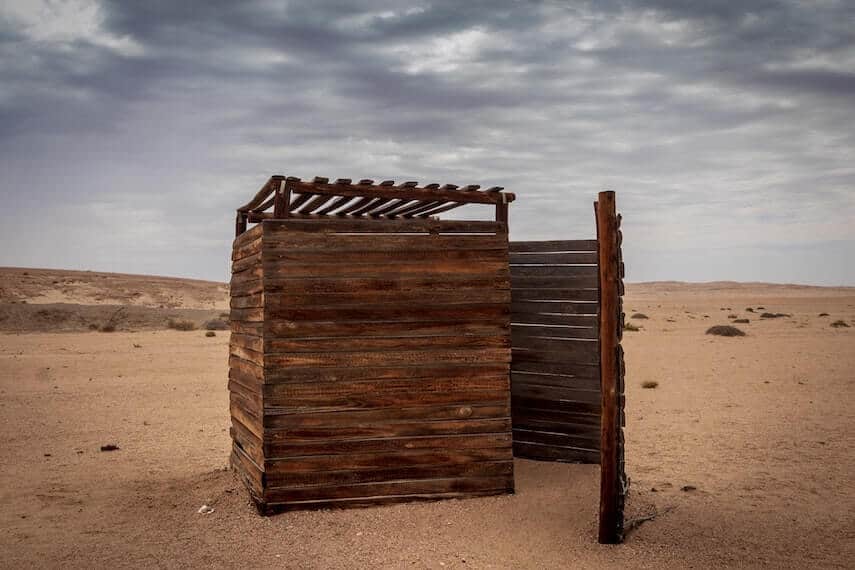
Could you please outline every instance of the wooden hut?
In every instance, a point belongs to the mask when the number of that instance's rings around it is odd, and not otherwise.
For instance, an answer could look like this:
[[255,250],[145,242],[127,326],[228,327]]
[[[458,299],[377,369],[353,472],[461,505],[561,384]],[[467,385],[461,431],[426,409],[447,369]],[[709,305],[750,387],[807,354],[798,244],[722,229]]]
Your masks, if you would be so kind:
[[[229,382],[233,445],[231,461],[260,510],[360,505],[514,492],[510,399],[510,282],[508,243],[508,205],[515,197],[501,188],[384,182],[273,177],[249,203],[239,209],[232,258]],[[439,221],[435,215],[473,203],[491,207],[488,221]]]

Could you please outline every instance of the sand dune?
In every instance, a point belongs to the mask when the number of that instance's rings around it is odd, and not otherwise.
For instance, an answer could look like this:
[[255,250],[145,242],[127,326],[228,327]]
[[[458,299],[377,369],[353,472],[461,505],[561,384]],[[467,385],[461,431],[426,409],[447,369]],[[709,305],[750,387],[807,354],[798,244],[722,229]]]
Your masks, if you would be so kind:
[[[849,568],[855,553],[855,435],[851,413],[855,375],[855,290],[757,284],[699,284],[660,283],[629,285],[625,309],[649,317],[631,319],[641,330],[625,334],[627,373],[627,470],[631,478],[628,516],[660,515],[632,532],[623,546],[596,545],[597,467],[517,461],[515,496],[353,510],[294,513],[258,518],[240,484],[225,469],[228,449],[227,332],[208,339],[203,332],[142,329],[133,332],[0,334],[0,381],[3,460],[0,464],[0,535],[4,565],[11,567],[109,567],[464,568],[746,568]],[[18,307],[63,298],[69,306],[125,306],[131,309],[222,311],[226,296],[222,284],[127,276],[7,269],[0,272],[3,304]],[[703,334],[710,325],[731,323],[745,317],[745,338],[720,338]],[[115,279],[118,291],[92,284]],[[214,506],[212,515],[197,514],[202,503]],[[759,317],[764,311],[789,315],[772,319]],[[107,442],[119,445],[118,451],[99,451]],[[642,389],[643,382],[658,382],[656,389]],[[830,327],[838,319],[851,327]]]

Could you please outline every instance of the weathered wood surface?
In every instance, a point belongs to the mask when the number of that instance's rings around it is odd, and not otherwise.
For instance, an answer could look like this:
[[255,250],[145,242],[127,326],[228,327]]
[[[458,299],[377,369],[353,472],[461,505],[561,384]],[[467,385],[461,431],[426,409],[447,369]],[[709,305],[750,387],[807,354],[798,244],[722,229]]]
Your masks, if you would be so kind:
[[624,507],[627,484],[624,461],[624,441],[623,426],[625,421],[623,388],[624,370],[623,352],[620,343],[624,319],[621,296],[623,292],[623,264],[621,250],[620,216],[616,212],[615,196],[613,192],[601,192],[595,205],[599,251],[599,267],[601,310],[600,315],[601,387],[600,458],[601,472],[599,526],[599,543],[617,543],[623,541]]
[[[267,221],[252,229],[253,237],[236,240],[233,266],[229,388],[232,413],[233,462],[262,510],[357,505],[513,492],[510,380],[511,340],[510,336],[511,292],[505,225],[491,222],[374,221],[344,217],[326,223],[291,211],[287,220]],[[381,197],[348,205],[351,214],[369,212],[371,206],[386,207],[390,200]],[[301,210],[320,201],[306,198]],[[416,233],[397,233],[407,228]]]
[[596,240],[563,240],[559,241],[515,242],[510,243],[512,362],[512,414],[515,456],[552,461],[598,462],[600,397],[599,386],[599,324],[598,257]]

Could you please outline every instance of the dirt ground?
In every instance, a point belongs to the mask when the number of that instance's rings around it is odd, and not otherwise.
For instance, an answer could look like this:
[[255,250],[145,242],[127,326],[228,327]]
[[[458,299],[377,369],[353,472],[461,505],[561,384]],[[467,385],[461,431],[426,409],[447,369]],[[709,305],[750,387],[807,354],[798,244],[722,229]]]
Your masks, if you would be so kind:
[[[629,286],[626,313],[643,312],[649,319],[632,319],[642,330],[627,333],[627,469],[631,479],[629,518],[660,513],[634,530],[622,546],[596,544],[598,467],[517,461],[515,496],[349,510],[288,513],[269,518],[259,517],[226,467],[228,451],[227,332],[208,339],[203,331],[141,330],[137,332],[0,333],[0,553],[0,567],[37,567],[482,568],[577,568],[850,567],[855,553],[855,437],[852,409],[855,398],[855,290],[728,284],[690,285],[664,283]],[[708,326],[729,323],[731,314],[750,319],[743,338],[705,336]],[[793,315],[774,319],[759,319],[762,310]],[[211,514],[197,513],[202,504],[214,506]],[[642,389],[645,381],[658,381],[656,389]],[[119,445],[116,451],[99,451],[104,444]],[[839,318],[851,327],[830,327]]]

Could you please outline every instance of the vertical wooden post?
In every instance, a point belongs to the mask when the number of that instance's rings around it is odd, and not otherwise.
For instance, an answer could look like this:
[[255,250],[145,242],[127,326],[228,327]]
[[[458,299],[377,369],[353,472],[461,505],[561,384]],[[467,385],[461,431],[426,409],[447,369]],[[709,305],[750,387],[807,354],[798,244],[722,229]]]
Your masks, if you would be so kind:
[[247,227],[247,214],[244,212],[238,211],[236,217],[236,237],[239,236],[246,231]]
[[280,183],[280,185],[276,192],[274,200],[274,218],[279,219],[289,216],[291,192],[291,188],[287,185],[287,180],[283,179]]
[[599,543],[621,543],[623,532],[623,508],[624,482],[622,450],[622,417],[620,401],[622,365],[620,341],[621,313],[621,289],[619,232],[614,192],[608,191],[599,193],[595,209],[597,224],[600,306],[599,325],[601,385],[601,468]]
[[506,234],[508,231],[508,223],[509,219],[508,214],[508,204],[504,200],[505,196],[503,194],[503,201],[496,203],[496,221],[500,223],[504,224]]

